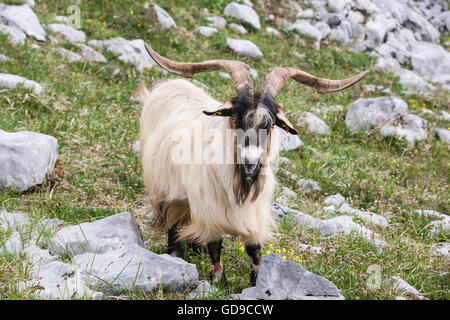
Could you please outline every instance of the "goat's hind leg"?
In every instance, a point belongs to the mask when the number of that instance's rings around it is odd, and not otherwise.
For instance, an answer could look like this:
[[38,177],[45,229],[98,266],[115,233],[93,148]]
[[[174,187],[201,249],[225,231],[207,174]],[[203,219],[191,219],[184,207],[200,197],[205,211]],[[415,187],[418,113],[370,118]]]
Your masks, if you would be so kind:
[[261,257],[261,247],[259,244],[247,243],[245,245],[245,249],[249,257],[250,265],[251,266],[250,281],[252,286],[255,286],[256,284],[257,277],[259,273]]
[[225,276],[223,265],[220,258],[221,254],[222,246],[222,239],[220,239],[220,240],[207,243],[207,246],[211,260],[211,279],[213,283],[218,283],[225,284],[226,281]]
[[178,240],[178,232],[177,225],[174,225],[168,232],[168,254],[174,257],[183,258],[184,258],[183,251],[183,246],[180,240]]

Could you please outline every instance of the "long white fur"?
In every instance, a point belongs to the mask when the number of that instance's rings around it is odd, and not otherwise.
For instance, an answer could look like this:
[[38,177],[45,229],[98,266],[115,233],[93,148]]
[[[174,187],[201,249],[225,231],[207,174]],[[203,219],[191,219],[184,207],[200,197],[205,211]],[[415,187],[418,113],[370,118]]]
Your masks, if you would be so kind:
[[[182,128],[190,132],[192,137],[200,122],[204,133],[209,129],[223,130],[232,129],[229,118],[225,117],[214,117],[203,114],[203,110],[216,111],[222,104],[211,97],[202,89],[183,79],[177,79],[158,83],[149,92],[145,87],[140,89],[139,98],[144,104],[140,121],[140,132],[141,154],[144,181],[151,204],[181,200],[188,200],[190,209],[190,223],[182,228],[181,237],[193,238],[203,243],[219,240],[226,233],[239,237],[241,241],[261,244],[268,239],[275,226],[271,211],[271,203],[276,182],[272,171],[269,166],[265,170],[265,183],[257,199],[253,202],[247,201],[241,208],[235,203],[233,191],[234,164],[174,164],[171,159],[171,152],[176,143],[172,139],[172,133],[177,129]],[[278,155],[279,141],[277,130],[272,130],[269,161]],[[227,152],[232,152],[233,145],[226,144]],[[222,143],[220,140],[211,143]]]

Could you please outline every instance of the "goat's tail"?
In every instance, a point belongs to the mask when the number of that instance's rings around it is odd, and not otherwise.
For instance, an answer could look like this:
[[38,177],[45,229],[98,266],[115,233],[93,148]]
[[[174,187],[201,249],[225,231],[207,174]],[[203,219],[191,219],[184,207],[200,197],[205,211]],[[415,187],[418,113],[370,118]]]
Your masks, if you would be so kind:
[[139,99],[141,103],[144,103],[146,99],[150,92],[143,81],[141,81],[138,89],[135,93],[135,96]]

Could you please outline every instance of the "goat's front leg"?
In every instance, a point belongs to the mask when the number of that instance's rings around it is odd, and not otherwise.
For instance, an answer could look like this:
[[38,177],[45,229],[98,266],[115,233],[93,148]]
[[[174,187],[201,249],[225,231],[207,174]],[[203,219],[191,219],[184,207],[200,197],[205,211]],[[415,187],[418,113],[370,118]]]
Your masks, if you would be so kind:
[[245,245],[245,249],[249,257],[250,264],[251,268],[250,279],[251,285],[254,286],[256,285],[256,280],[259,273],[261,257],[261,246],[258,244],[250,243],[246,243]]
[[222,246],[222,239],[220,239],[220,240],[207,243],[207,246],[211,260],[211,279],[213,283],[225,283],[225,275],[223,265],[220,258],[221,254]]
[[174,225],[168,232],[168,254],[174,257],[182,258],[183,260],[183,247],[182,243],[178,239],[178,232],[177,225]]

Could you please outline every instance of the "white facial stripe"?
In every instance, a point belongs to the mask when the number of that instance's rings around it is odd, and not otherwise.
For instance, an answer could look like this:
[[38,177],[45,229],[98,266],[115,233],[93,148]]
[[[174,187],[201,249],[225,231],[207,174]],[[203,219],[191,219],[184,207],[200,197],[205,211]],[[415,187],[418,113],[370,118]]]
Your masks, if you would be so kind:
[[245,161],[244,163],[254,164],[258,163],[263,152],[262,148],[255,145],[250,145],[250,146],[243,148],[243,149],[241,153],[241,158]]

